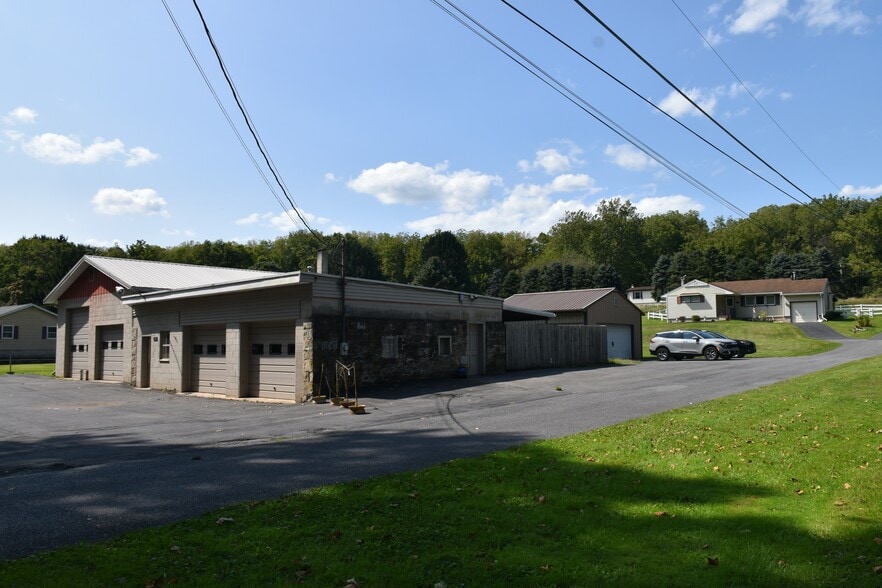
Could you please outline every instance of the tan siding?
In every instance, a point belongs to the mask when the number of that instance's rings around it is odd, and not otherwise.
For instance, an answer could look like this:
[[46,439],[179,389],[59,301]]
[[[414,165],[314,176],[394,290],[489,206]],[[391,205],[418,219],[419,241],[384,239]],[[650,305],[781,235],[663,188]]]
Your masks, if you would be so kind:
[[[226,361],[226,354],[224,350],[226,343],[226,332],[223,326],[192,328],[190,340],[190,348],[186,350],[190,357],[191,374],[190,379],[190,391],[218,393],[225,393],[227,385]],[[202,349],[202,353],[198,354],[193,351],[198,346]],[[212,346],[213,353],[209,353],[209,346]]]
[[[294,399],[296,390],[296,355],[288,355],[288,346],[295,344],[295,323],[258,324],[250,326],[250,343],[247,352],[249,356],[249,395],[268,398],[287,398]],[[256,344],[262,344],[263,351],[262,355],[256,355],[252,347]],[[272,355],[270,345],[279,345],[280,354]]]
[[123,325],[103,326],[99,330],[99,346],[98,350],[100,371],[96,374],[95,378],[107,381],[122,382],[125,371],[126,354],[128,345],[123,339],[124,333]]
[[55,357],[56,339],[42,339],[43,327],[49,326],[56,327],[56,318],[50,314],[34,307],[29,307],[0,317],[0,325],[9,325],[18,328],[18,339],[0,339],[0,355],[6,361],[10,353],[14,359],[35,357],[50,358]]
[[180,305],[180,325],[186,325],[254,321],[267,321],[277,319],[297,319],[301,317],[301,304],[304,297],[309,292],[305,289],[281,288],[280,289],[262,290],[246,293],[225,295],[204,299],[188,300]]

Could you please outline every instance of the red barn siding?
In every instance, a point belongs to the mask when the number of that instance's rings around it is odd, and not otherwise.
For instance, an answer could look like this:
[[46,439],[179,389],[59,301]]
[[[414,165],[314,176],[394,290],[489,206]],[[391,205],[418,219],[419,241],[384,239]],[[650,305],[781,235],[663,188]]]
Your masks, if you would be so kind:
[[58,300],[91,298],[91,297],[107,295],[115,292],[115,288],[119,284],[104,274],[98,271],[93,268],[89,268],[73,283],[71,287],[60,296]]

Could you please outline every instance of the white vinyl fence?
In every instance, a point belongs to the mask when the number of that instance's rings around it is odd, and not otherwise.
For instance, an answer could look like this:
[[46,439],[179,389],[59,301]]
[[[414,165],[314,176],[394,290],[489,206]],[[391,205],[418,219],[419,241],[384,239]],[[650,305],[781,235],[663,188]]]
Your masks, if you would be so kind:
[[836,305],[836,310],[842,312],[844,317],[851,318],[861,316],[866,316],[871,317],[878,316],[882,316],[882,305],[878,304],[861,304],[859,305]]

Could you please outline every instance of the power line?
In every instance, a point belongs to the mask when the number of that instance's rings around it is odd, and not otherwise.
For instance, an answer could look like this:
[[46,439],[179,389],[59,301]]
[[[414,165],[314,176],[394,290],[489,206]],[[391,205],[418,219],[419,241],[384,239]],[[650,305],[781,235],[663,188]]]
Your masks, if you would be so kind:
[[293,224],[297,223],[296,219],[290,213],[289,208],[283,201],[248,147],[209,79],[206,74],[182,30],[179,25],[166,1],[167,0],[161,0],[178,34],[185,46],[191,58],[198,70],[203,80],[224,116],[228,124],[233,131],[242,147],[266,185]]
[[[457,6],[450,0],[429,0],[454,19],[532,75],[541,81],[613,132],[674,173],[730,210],[748,220],[762,224],[750,218],[748,214],[733,203],[723,197],[637,138],[539,66]],[[454,10],[449,9],[441,4],[442,1]],[[487,35],[495,39],[495,43]],[[762,227],[768,231],[769,227]]]
[[582,59],[590,64],[611,79],[663,115],[684,129],[701,141],[748,172],[789,198],[793,198],[790,194],[709,140],[687,125],[654,103],[631,86],[584,54],[521,10],[513,5],[507,0],[499,0],[504,4]]
[[816,162],[809,156],[766,108],[743,80],[738,75],[722,56],[699,29],[691,19],[675,0],[670,0],[674,5],[701,38],[707,46],[723,64],[759,107],[783,134],[806,159],[820,173],[836,188],[837,194],[842,192],[842,188],[824,172]]
[[275,180],[281,189],[287,200],[303,224],[318,241],[324,246],[324,239],[310,226],[291,196],[273,163],[247,111],[222,58],[206,21],[198,4],[197,0],[192,0],[203,26],[204,30],[219,64],[225,79],[232,93],[236,103],[257,146]]
[[[580,0],[573,0],[576,4],[643,63],[648,67],[670,87],[674,90],[740,146],[752,155],[770,170],[777,175],[787,183],[812,201],[817,202],[814,198],[784,175],[761,156],[743,142],[692,99],[633,47]],[[794,197],[789,197],[798,203],[805,204]]]

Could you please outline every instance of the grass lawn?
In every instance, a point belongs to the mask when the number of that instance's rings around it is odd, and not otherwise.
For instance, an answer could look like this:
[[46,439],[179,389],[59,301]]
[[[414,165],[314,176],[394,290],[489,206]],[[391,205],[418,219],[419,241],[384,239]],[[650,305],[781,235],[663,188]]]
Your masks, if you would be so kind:
[[[17,364],[13,363],[11,367],[12,373],[18,375],[26,374],[46,376],[53,376],[55,369],[55,363],[27,364]],[[10,370],[9,363],[0,365],[0,372],[3,375],[7,375]]]
[[877,317],[871,320],[871,325],[858,332],[854,330],[856,323],[855,319],[830,320],[824,323],[838,332],[849,337],[860,338],[869,338],[882,333],[882,317]]
[[787,323],[741,321],[737,320],[707,323],[703,322],[668,323],[643,318],[643,350],[645,359],[655,359],[649,352],[649,342],[654,333],[680,329],[706,329],[720,332],[732,338],[753,340],[756,344],[757,352],[747,357],[792,357],[822,353],[838,347],[838,343],[809,338],[794,325]]
[[174,525],[133,533],[109,542],[74,547],[0,564],[0,586],[355,586],[440,586],[880,586],[882,573],[882,361],[870,359],[730,397],[555,440],[534,443],[472,459],[454,460],[429,469],[311,490],[270,501],[242,504]]

